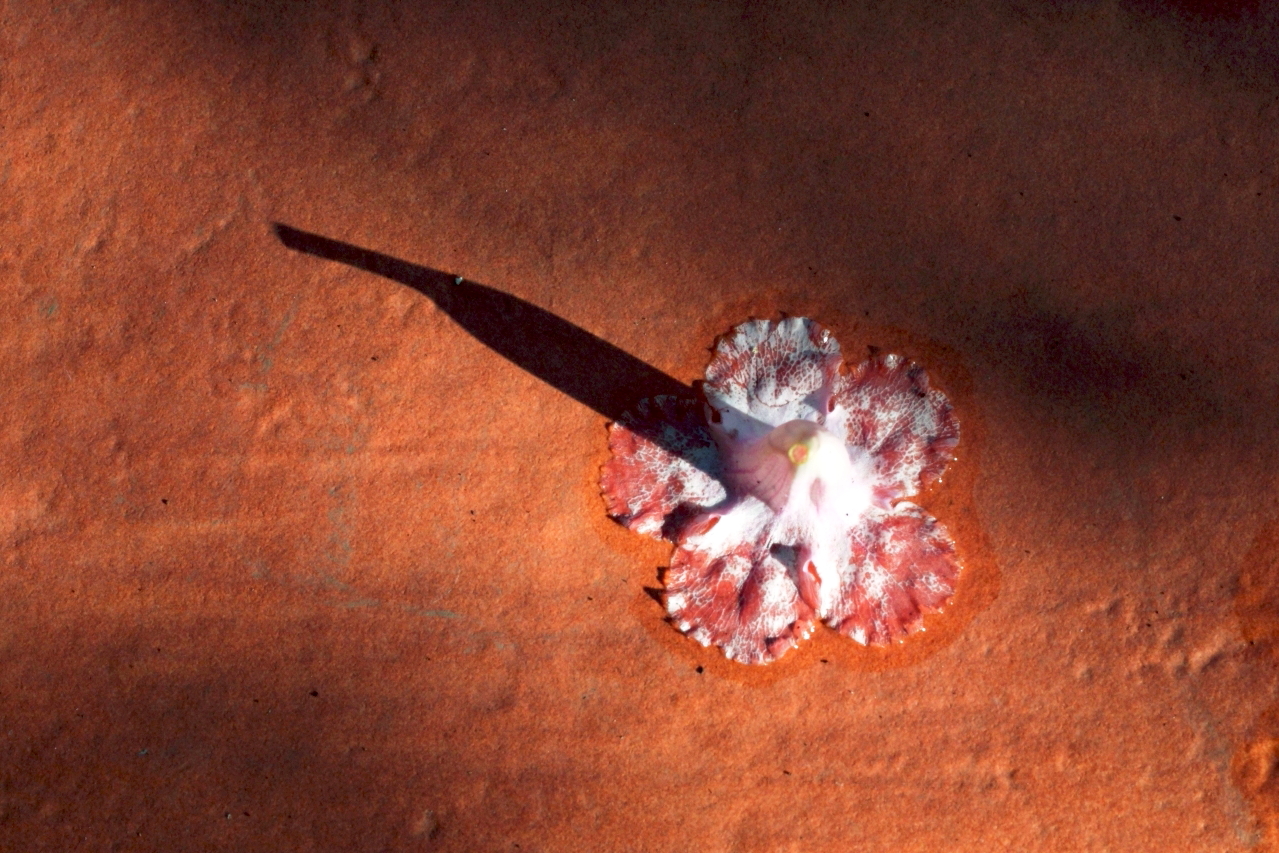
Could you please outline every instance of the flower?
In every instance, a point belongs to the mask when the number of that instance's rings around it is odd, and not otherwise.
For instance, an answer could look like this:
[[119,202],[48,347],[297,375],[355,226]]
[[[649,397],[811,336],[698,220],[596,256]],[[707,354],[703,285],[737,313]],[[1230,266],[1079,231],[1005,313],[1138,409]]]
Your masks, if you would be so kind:
[[602,469],[601,486],[609,514],[633,531],[674,541],[676,548],[665,577],[665,604],[670,621],[688,636],[743,663],[770,663],[810,634],[817,620],[860,643],[882,645],[922,628],[923,613],[939,611],[952,595],[960,569],[952,540],[940,524],[906,499],[942,473],[959,439],[959,426],[946,396],[930,387],[922,369],[895,355],[876,355],[852,370],[844,370],[839,346],[827,330],[807,318],[787,318],[780,321],[747,320],[718,341],[702,387],[706,403],[675,397],[655,397],[609,428],[612,456]]

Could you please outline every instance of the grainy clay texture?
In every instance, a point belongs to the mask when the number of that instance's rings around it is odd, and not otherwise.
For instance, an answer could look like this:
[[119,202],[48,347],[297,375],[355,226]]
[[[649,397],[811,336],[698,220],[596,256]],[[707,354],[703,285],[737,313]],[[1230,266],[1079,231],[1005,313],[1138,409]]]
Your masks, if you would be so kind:
[[[1273,851],[1279,849],[1279,104],[1278,24],[1265,4],[1076,2],[682,3],[3,2],[0,20],[0,849],[18,851]],[[785,314],[821,321],[854,363],[872,346],[916,360],[954,403],[964,436],[942,482],[914,499],[953,534],[964,568],[953,603],[904,643],[876,650],[822,631],[772,666],[744,667],[665,624],[657,580],[671,549],[610,522],[597,489],[612,408],[702,376],[714,337],[747,318]],[[395,269],[286,247],[273,222],[477,282],[550,313],[463,311]],[[559,318],[655,369],[646,374],[548,342],[502,353],[524,317]]]

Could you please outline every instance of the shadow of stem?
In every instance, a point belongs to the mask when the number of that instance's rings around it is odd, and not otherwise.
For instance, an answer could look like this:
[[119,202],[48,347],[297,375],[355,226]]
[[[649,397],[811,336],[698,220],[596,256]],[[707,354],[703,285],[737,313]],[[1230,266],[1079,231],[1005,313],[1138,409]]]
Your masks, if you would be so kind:
[[[691,398],[700,396],[695,390],[602,339],[552,313],[516,297],[457,276],[275,222],[274,231],[285,247],[320,258],[338,262],[396,281],[426,296],[476,339],[521,368],[612,421],[620,420],[641,399],[662,395]],[[698,467],[705,467],[684,448],[672,444],[658,431],[633,424],[632,428],[664,449]]]

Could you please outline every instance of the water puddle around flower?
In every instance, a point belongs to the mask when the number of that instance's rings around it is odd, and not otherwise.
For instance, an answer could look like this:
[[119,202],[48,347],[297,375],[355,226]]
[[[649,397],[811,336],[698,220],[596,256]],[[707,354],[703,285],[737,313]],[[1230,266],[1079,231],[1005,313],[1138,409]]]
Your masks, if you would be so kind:
[[[609,530],[609,545],[634,555],[647,564],[634,575],[645,588],[633,594],[630,612],[650,637],[692,670],[745,685],[762,686],[792,677],[815,666],[831,665],[856,672],[886,671],[916,666],[952,644],[999,596],[1001,575],[976,505],[975,489],[981,473],[980,459],[988,437],[973,390],[973,381],[956,353],[939,344],[916,338],[898,330],[865,327],[853,322],[846,327],[833,319],[827,326],[844,345],[845,359],[856,365],[872,346],[880,352],[903,354],[925,368],[933,385],[949,396],[960,421],[961,441],[941,481],[925,488],[922,493],[910,498],[951,532],[963,567],[955,595],[943,612],[925,615],[924,630],[886,647],[863,646],[819,624],[810,639],[769,665],[747,665],[727,660],[719,649],[702,647],[668,624],[661,600],[660,565],[671,557],[672,546],[666,542],[643,541],[605,517],[602,498],[598,502],[600,519]],[[601,461],[607,458],[607,448],[602,447]]]

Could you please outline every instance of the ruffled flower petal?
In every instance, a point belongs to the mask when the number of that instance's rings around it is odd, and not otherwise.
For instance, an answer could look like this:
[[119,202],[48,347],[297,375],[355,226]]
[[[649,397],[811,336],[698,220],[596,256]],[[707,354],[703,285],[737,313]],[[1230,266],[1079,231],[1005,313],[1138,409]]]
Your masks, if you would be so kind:
[[802,599],[788,563],[768,545],[774,514],[764,503],[749,497],[720,512],[708,513],[688,526],[665,577],[667,610],[674,625],[701,644],[719,646],[730,659],[745,663],[767,663],[777,658],[810,633],[813,623],[813,609]]
[[702,406],[695,401],[664,395],[641,402],[634,412],[609,427],[609,443],[612,455],[601,471],[601,488],[609,514],[632,531],[657,538],[677,539],[680,524],[700,512],[724,501],[728,495],[720,480],[719,452],[702,416]]
[[840,378],[835,389],[834,401],[839,418],[848,445],[865,449],[874,461],[884,498],[890,500],[917,494],[923,485],[939,477],[952,456],[959,439],[959,425],[949,401],[941,392],[930,389],[924,370],[895,354],[871,358]]
[[883,645],[922,628],[923,614],[939,611],[952,595],[960,569],[953,542],[944,528],[919,507],[908,502],[902,502],[888,510],[872,509],[849,535],[849,560],[840,571],[840,587],[836,602],[822,617],[829,626],[862,644]]
[[823,423],[838,376],[841,360],[838,342],[819,324],[805,318],[787,318],[775,323],[764,320],[747,321],[719,340],[707,372],[703,391],[712,410],[712,423],[718,423],[724,431],[741,438],[799,419]]

